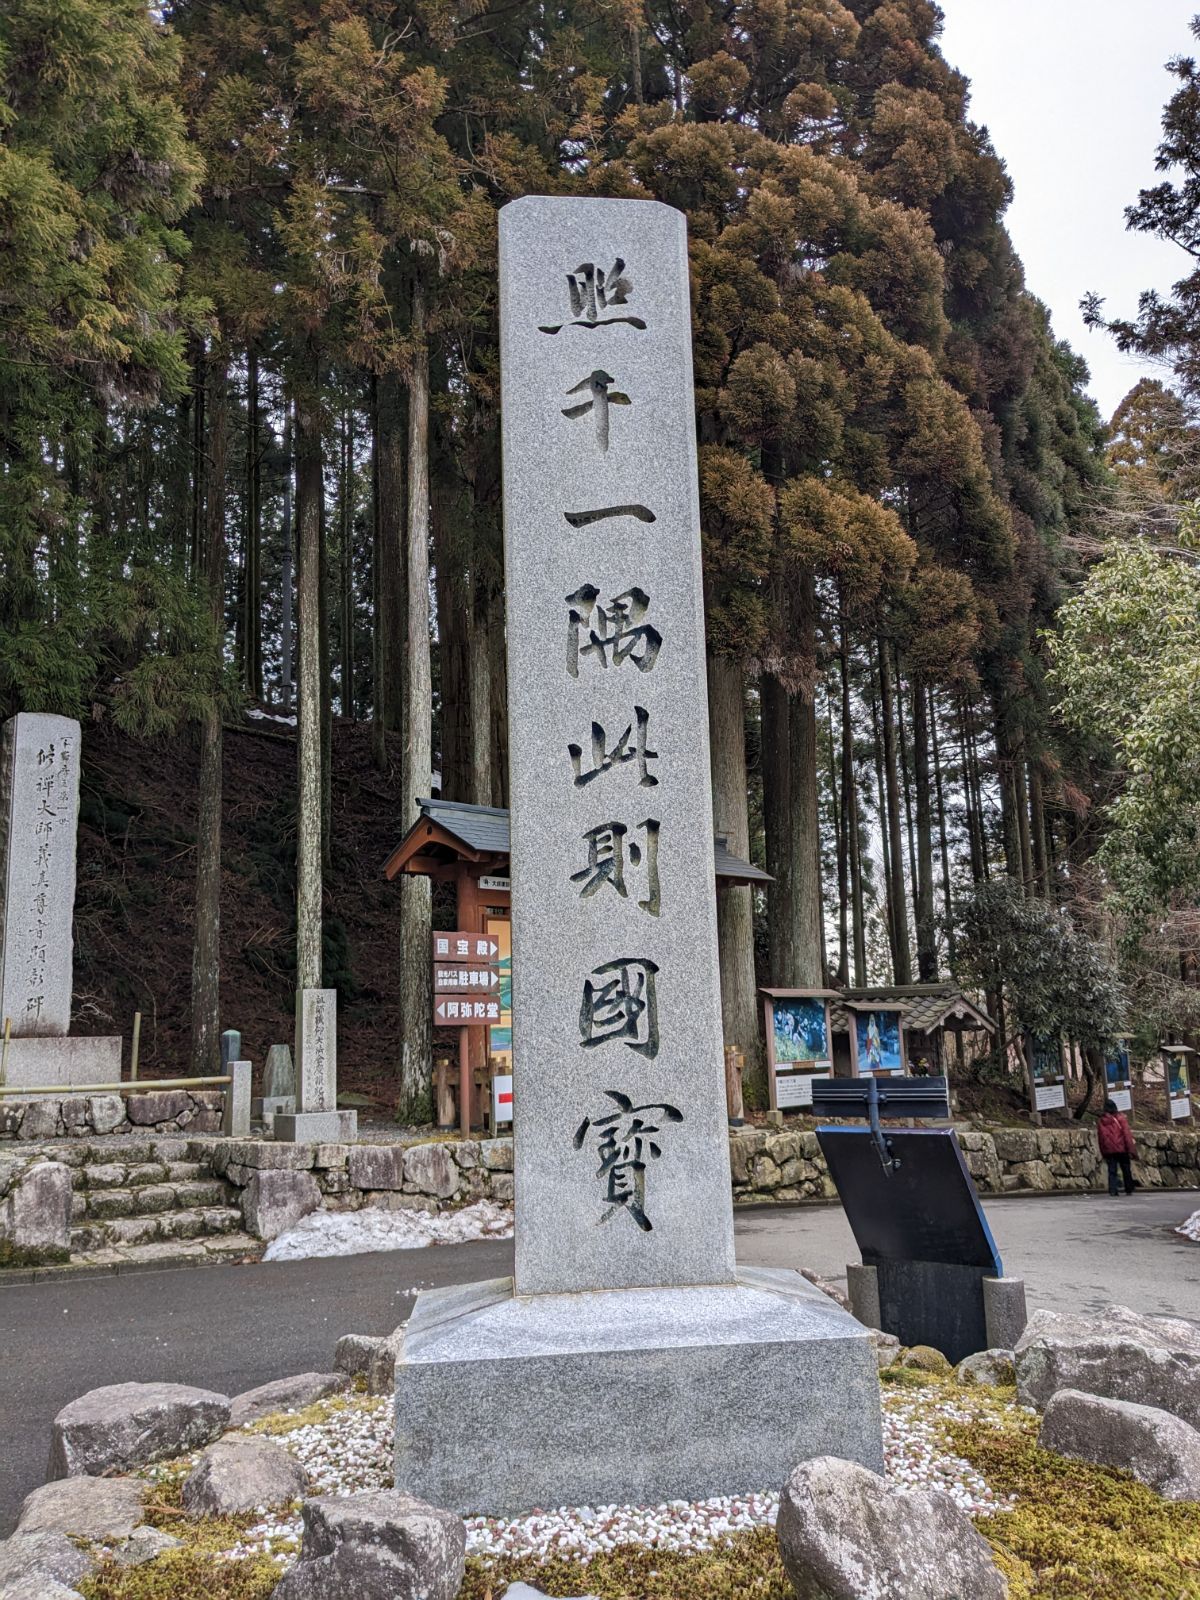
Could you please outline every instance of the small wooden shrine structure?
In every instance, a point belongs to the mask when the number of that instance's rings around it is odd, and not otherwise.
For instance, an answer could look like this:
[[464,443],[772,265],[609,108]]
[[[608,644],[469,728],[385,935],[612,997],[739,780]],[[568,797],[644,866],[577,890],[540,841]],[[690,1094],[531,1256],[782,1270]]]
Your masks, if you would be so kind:
[[[393,880],[403,873],[423,875],[455,886],[457,930],[491,934],[507,956],[511,900],[509,872],[509,810],[433,798],[418,800],[421,814],[384,863],[385,878]],[[472,1125],[480,1125],[487,1072],[491,1060],[509,1055],[508,1028],[494,1029],[483,1025],[467,1029],[476,1103],[472,1108]],[[716,888],[770,883],[769,874],[730,853],[724,838],[715,838]]]

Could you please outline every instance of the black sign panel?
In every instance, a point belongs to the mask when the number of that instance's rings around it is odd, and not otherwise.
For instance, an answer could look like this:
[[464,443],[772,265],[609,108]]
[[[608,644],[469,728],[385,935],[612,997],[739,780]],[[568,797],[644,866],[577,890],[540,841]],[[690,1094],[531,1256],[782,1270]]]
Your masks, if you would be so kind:
[[955,1362],[987,1346],[981,1279],[1003,1276],[1002,1263],[953,1130],[888,1130],[886,1136],[898,1165],[889,1176],[869,1129],[819,1128],[817,1137],[865,1264],[877,1269],[882,1326],[906,1345],[929,1344]]

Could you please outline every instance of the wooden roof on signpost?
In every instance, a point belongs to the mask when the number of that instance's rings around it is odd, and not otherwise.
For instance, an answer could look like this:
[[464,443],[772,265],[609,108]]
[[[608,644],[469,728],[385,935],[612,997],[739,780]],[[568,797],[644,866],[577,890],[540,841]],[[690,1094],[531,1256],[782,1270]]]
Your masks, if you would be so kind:
[[930,1034],[945,1026],[954,1032],[995,1031],[995,1022],[954,983],[852,989],[844,990],[832,1010],[831,1026],[835,1032],[849,1032],[851,1012],[875,1007],[902,1011],[905,1029],[910,1033]]
[[[384,874],[390,881],[403,872],[438,877],[452,875],[463,862],[479,866],[481,871],[507,869],[510,849],[509,810],[431,798],[418,800],[422,813],[384,864]],[[714,839],[716,875],[719,886],[765,884],[772,880],[766,872],[731,853],[723,836]]]

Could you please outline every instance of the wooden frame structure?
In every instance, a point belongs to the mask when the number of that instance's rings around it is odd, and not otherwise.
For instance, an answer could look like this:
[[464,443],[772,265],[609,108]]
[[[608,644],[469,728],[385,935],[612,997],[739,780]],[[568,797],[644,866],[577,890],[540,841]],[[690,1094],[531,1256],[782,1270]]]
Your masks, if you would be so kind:
[[[768,1073],[769,1104],[772,1112],[799,1110],[812,1103],[812,1079],[832,1076],[834,1071],[831,1018],[831,1002],[839,997],[837,991],[821,988],[784,989],[780,988],[762,988],[764,1024]],[[827,1055],[810,1061],[778,1062],[776,1050],[775,1012],[777,1004],[802,1000],[822,1004]],[[784,1102],[780,1102],[780,1087],[784,1089]]]
[[[487,934],[489,919],[506,920],[512,908],[509,880],[509,812],[505,809],[430,798],[418,800],[420,815],[384,863],[383,873],[390,882],[406,872],[455,885],[457,929]],[[467,1064],[460,1073],[460,1126],[468,1126],[461,1107],[470,1102],[470,1126],[481,1127],[486,1104],[490,1116],[489,1055],[489,1027],[472,1026],[461,1031],[467,1035],[462,1057]],[[718,836],[714,841],[716,888],[769,883],[769,874],[730,853],[725,838]]]

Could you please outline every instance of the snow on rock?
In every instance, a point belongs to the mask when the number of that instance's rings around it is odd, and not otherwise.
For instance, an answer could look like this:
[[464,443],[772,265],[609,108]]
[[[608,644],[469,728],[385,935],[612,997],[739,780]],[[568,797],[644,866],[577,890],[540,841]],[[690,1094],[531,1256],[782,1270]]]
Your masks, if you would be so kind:
[[1188,1218],[1174,1231],[1196,1242],[1200,1242],[1200,1211],[1196,1211]]
[[295,1227],[273,1239],[265,1253],[265,1261],[294,1260],[418,1248],[488,1238],[510,1238],[513,1231],[513,1210],[490,1200],[480,1200],[460,1210],[431,1216],[417,1211],[386,1211],[368,1207],[355,1212],[314,1211],[299,1221]]

